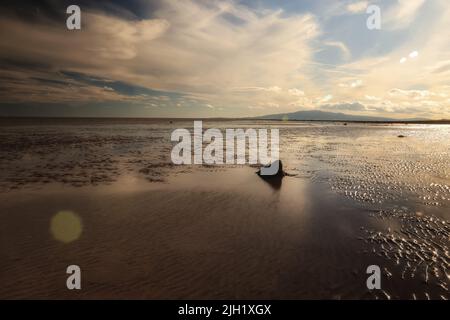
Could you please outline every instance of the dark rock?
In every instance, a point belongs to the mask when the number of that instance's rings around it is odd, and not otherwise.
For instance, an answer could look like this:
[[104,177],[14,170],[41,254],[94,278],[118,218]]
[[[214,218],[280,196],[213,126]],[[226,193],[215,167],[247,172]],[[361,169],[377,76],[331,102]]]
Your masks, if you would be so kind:
[[[286,174],[283,170],[283,166],[281,160],[277,160],[273,162],[272,163],[272,164],[268,166],[264,166],[264,168],[268,168],[270,167],[278,170],[274,173],[275,174],[269,175],[269,173],[273,173],[269,168],[269,172],[264,172],[264,174],[262,174],[262,168],[256,172],[260,178],[270,185],[273,189],[278,190],[281,188],[283,178]],[[277,167],[278,164],[278,169]]]
[[276,168],[277,164],[278,165],[278,169],[275,174],[271,175],[267,174],[262,174],[261,169],[257,171],[257,174],[262,177],[264,178],[277,177],[282,177],[286,174],[285,173],[283,170],[282,160],[277,160],[273,162],[269,165],[263,167],[266,168],[271,168],[269,167]]

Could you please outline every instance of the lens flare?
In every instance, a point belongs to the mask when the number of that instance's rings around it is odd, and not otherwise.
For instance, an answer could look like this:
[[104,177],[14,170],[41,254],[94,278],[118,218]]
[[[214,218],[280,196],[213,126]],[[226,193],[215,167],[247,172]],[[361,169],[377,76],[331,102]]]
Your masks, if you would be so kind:
[[69,243],[74,241],[78,239],[82,232],[82,226],[81,219],[78,215],[71,211],[58,211],[52,218],[50,224],[50,231],[55,239],[64,243]]

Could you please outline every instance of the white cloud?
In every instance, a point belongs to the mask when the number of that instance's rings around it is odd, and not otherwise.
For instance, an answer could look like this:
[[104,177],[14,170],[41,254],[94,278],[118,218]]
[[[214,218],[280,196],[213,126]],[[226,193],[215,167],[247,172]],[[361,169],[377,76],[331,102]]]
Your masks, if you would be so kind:
[[358,88],[362,86],[363,85],[363,81],[359,79],[355,79],[357,80],[350,81],[349,83],[339,83],[338,86],[342,88]]
[[361,87],[363,82],[361,82],[363,81],[359,79],[357,80],[356,80],[350,84],[351,89],[352,88],[356,88]]
[[365,12],[365,11],[368,6],[368,2],[366,1],[359,1],[349,4],[348,4],[346,8],[348,12],[354,13],[358,13]]
[[410,58],[412,59],[418,57],[418,55],[419,55],[417,51],[412,51],[409,55]]
[[379,97],[369,95],[365,95],[365,98],[370,101],[380,101],[383,100]]
[[288,93],[293,96],[303,96],[305,95],[304,91],[300,90],[296,88],[292,88],[288,90]]
[[351,56],[350,50],[348,48],[343,42],[335,41],[327,41],[323,43],[326,46],[336,47],[337,48],[342,52],[344,59],[349,59]]
[[396,88],[393,89],[388,92],[392,96],[400,96],[412,98],[418,100],[427,97],[431,95],[435,95],[435,93],[433,93],[427,90],[404,90]]
[[386,12],[382,12],[383,29],[385,26],[390,29],[402,29],[408,27],[413,20],[419,12],[421,8],[425,2],[425,0],[397,0]]
[[320,103],[324,103],[330,101],[333,97],[333,95],[329,94],[325,95],[324,97],[320,98],[318,102]]

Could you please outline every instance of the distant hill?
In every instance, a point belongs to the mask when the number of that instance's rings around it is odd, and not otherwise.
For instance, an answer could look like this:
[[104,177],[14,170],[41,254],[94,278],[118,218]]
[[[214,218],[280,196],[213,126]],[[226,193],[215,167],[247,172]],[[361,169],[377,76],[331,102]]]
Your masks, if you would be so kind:
[[280,120],[294,120],[317,121],[354,121],[369,122],[373,121],[378,122],[413,121],[426,121],[427,119],[422,119],[417,118],[409,119],[398,119],[382,117],[367,116],[353,115],[341,113],[328,112],[315,110],[311,110],[309,111],[300,111],[289,113],[283,113],[266,115],[252,118],[255,119]]

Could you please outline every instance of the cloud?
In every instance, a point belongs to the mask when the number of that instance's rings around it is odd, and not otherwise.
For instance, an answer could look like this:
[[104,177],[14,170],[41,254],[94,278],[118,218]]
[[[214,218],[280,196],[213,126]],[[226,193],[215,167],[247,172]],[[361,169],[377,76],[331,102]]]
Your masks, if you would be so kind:
[[438,62],[438,65],[432,68],[435,69],[431,72],[436,73],[442,73],[449,72],[450,70],[450,61],[441,61],[443,62]]
[[[374,49],[370,55],[361,57],[349,63],[341,65],[337,69],[340,73],[339,78],[331,79],[330,84],[337,88],[333,91],[334,101],[364,101],[366,96],[377,97],[381,100],[373,104],[378,107],[383,101],[385,106],[389,106],[388,112],[401,112],[403,107],[410,103],[417,107],[421,107],[423,112],[427,112],[437,118],[448,117],[450,110],[442,95],[450,91],[442,86],[450,82],[450,73],[446,71],[446,62],[450,61],[450,42],[445,39],[449,37],[440,30],[447,30],[450,26],[450,21],[447,17],[450,13],[450,9],[445,1],[436,0],[423,5],[413,16],[411,23],[411,30],[406,30],[392,32],[388,29],[383,37],[395,34],[395,41],[393,46],[384,48],[385,52],[381,54]],[[364,84],[357,90],[349,91],[348,83],[357,77]],[[379,48],[384,42],[379,38],[373,48]],[[399,63],[402,56],[402,63]]]
[[362,80],[358,79],[357,79],[347,83],[339,83],[339,87],[346,88],[357,88],[362,86],[363,84]]
[[356,2],[348,4],[346,8],[348,12],[353,13],[358,13],[365,12],[365,11],[368,6],[368,2],[366,1],[360,1]]
[[396,96],[407,97],[412,98],[416,100],[422,99],[430,96],[435,94],[427,90],[404,90],[396,88],[389,90],[389,94],[392,96]]
[[44,72],[25,70],[0,70],[0,93],[2,97],[2,103],[25,103],[29,102],[36,103],[72,103],[74,102],[83,103],[95,101],[124,101],[128,100],[128,96],[121,94],[106,86],[91,86],[85,83],[77,81],[60,74],[55,75]]
[[422,7],[426,1],[424,0],[397,0],[386,12],[382,14],[383,27],[385,26],[390,29],[402,29],[408,27],[412,23]]
[[[311,57],[312,51],[309,42],[318,35],[319,29],[315,18],[309,14],[286,14],[281,10],[255,10],[231,1],[182,1],[169,0],[160,2],[149,18],[134,20],[105,14],[99,11],[83,11],[83,25],[80,31],[73,32],[66,30],[64,24],[37,22],[3,17],[0,22],[0,59],[15,58],[28,61],[38,61],[49,65],[49,73],[63,69],[129,83],[158,90],[175,91],[188,94],[215,103],[236,104],[237,100],[231,92],[231,88],[253,88],[257,91],[273,93],[281,92],[281,87],[291,86],[293,81],[299,78],[292,71],[301,69]],[[239,105],[245,105],[251,101],[240,100]]]
[[303,96],[305,95],[304,91],[300,90],[296,88],[290,88],[292,89],[288,89],[288,93],[293,96]]
[[[359,101],[366,106],[366,113],[401,112],[405,108],[417,108],[441,118],[449,114],[448,101],[450,77],[450,44],[446,31],[450,26],[450,8],[446,0],[375,1],[382,9],[382,31],[367,31],[363,17],[354,13],[362,13],[368,1],[351,1],[330,5],[328,1],[318,0],[314,6],[300,6],[298,10],[283,9],[284,3],[273,6],[248,6],[236,1],[173,0],[159,1],[155,0],[132,10],[125,5],[105,10],[100,3],[94,9],[87,5],[82,8],[82,30],[73,32],[65,29],[64,14],[54,18],[34,12],[31,19],[26,19],[19,14],[0,13],[0,97],[2,102],[33,103],[121,102],[125,109],[128,104],[156,105],[169,108],[181,104],[183,111],[193,108],[203,116],[223,108],[231,116],[245,116],[251,110],[278,108],[284,112],[327,105],[345,106]],[[55,3],[48,2],[56,12]],[[398,63],[403,56],[405,63]]]
[[346,45],[342,42],[336,41],[327,41],[323,43],[326,46],[334,47],[339,49],[341,52],[345,60],[346,59],[350,59],[351,55],[350,51]]
[[279,93],[283,90],[280,87],[276,86],[273,86],[269,87],[243,87],[231,88],[232,91],[241,92],[268,92]]
[[320,103],[324,103],[330,101],[333,97],[333,95],[329,94],[328,94],[324,96],[323,97],[318,99],[319,104]]
[[410,58],[413,59],[417,57],[419,56],[417,55],[419,55],[417,51],[412,51],[409,55]]
[[383,100],[379,97],[367,95],[365,95],[365,98],[370,101],[380,101]]

